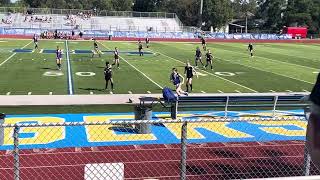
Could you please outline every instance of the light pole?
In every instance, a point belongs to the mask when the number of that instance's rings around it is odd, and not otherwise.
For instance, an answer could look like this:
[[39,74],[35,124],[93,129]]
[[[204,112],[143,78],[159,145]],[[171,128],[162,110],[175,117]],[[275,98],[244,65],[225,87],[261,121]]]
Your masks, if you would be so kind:
[[201,30],[202,25],[202,21],[203,7],[203,0],[201,0],[200,3],[200,8],[199,21],[199,27]]

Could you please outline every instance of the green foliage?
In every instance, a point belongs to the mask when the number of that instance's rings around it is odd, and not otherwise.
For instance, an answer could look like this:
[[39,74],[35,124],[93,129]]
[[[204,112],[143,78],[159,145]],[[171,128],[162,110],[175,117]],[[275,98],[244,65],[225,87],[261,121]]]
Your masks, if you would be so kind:
[[206,2],[205,0],[204,6],[203,19],[206,24],[205,26],[208,30],[211,25],[214,28],[219,28],[223,26],[232,19],[232,14],[233,14],[231,6],[231,1],[227,0],[207,0]]

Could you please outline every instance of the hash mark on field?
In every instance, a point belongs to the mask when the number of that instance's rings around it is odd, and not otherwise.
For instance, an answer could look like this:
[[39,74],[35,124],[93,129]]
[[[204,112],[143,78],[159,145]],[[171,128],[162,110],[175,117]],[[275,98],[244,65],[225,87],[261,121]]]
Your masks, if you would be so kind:
[[293,92],[294,91],[288,90],[285,91],[289,92]]
[[12,92],[7,92],[6,95],[10,95],[11,93]]
[[235,92],[240,93],[242,92],[238,90],[234,90],[236,91]]
[[304,89],[302,90],[305,92],[310,92]]
[[33,92],[28,92],[28,95],[31,95],[32,93]]
[[149,94],[151,94],[151,92],[149,91],[146,92]]
[[271,90],[268,91],[272,92],[276,92],[277,91]]
[[201,91],[201,93],[207,93],[205,91]]
[[225,93],[223,91],[219,90],[217,91],[220,93]]
[[128,91],[129,94],[132,94],[132,91]]

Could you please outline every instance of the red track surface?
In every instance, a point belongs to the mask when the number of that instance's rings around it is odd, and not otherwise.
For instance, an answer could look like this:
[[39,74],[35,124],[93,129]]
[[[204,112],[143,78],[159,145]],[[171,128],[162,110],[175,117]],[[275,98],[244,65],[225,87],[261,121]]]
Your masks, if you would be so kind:
[[[179,145],[141,145],[139,146],[124,146],[85,148],[78,149],[74,148],[43,150],[24,150],[20,151],[21,179],[44,179],[48,180],[55,179],[84,179],[84,170],[85,164],[100,163],[124,163],[125,179],[161,178],[170,179],[178,179],[179,175],[181,151]],[[218,179],[241,178],[283,176],[302,175],[303,171],[303,162],[304,144],[300,141],[285,141],[279,142],[260,143],[256,142],[248,143],[222,143],[200,144],[189,144],[187,150],[187,169],[188,179]],[[0,180],[13,179],[13,160],[12,153],[2,151],[0,157]]]

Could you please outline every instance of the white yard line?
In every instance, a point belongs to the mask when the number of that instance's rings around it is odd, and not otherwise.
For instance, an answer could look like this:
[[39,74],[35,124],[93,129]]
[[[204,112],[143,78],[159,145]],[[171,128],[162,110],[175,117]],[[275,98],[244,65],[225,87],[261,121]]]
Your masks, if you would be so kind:
[[[291,63],[280,61],[273,59],[261,56],[256,56],[255,54],[255,57],[257,57],[265,59],[272,61],[276,61],[277,63],[288,64],[299,67],[301,67],[314,70],[319,70],[315,68],[314,68],[301,65]],[[238,52],[225,49],[221,49],[223,50],[235,53],[242,54],[248,54],[246,53]]]
[[314,84],[313,82],[309,82],[304,80],[299,79],[289,76],[282,74],[277,73],[270,71],[269,71],[259,68],[253,66],[245,65],[247,64],[238,63],[235,61],[230,60],[226,59],[224,59],[216,57],[216,59],[221,59],[223,61],[227,61],[232,63],[233,64],[238,64],[244,66],[249,67],[253,69],[257,69],[257,70],[266,72],[274,74],[280,76],[285,77],[299,81],[304,82],[310,84]]
[[129,94],[132,94],[132,91],[128,91]]
[[32,93],[33,92],[28,92],[28,95],[31,95]]
[[151,92],[149,91],[146,92],[149,94],[151,94]]
[[95,94],[91,91],[90,94],[91,95]]
[[49,92],[49,95],[53,95],[53,92]]
[[285,91],[289,92],[293,92],[294,91],[288,90]]
[[[244,88],[253,92],[259,93],[257,92],[259,91],[257,91],[245,86],[232,81],[216,75],[212,73],[202,70],[199,70],[203,72],[211,75],[218,78],[231,83]],[[174,60],[183,64],[185,63],[179,60],[164,54],[156,51],[154,51],[148,50],[154,53],[158,53],[164,56]]]
[[[162,89],[163,89],[163,87],[153,80],[148,76],[133,65],[126,60],[126,59],[121,56],[119,56],[120,58],[133,68],[149,80],[157,86]],[[112,50],[103,44],[103,43],[99,42],[101,45],[110,50]]]
[[236,91],[235,92],[240,93],[242,92],[238,90],[234,90]]
[[220,93],[225,93],[223,91],[219,90],[217,91]]
[[272,92],[276,92],[277,91],[271,90],[268,91]]
[[66,51],[67,66],[68,80],[68,91],[69,95],[73,95],[74,94],[73,89],[72,77],[71,66],[69,54],[68,42],[67,40],[65,41]]
[[11,93],[12,92],[7,92],[6,95],[10,95]]
[[207,92],[204,91],[202,91],[200,92],[205,94]]
[[[0,62],[0,66],[2,66],[4,64],[17,54],[18,53],[13,53],[13,54],[6,59],[6,60],[1,63]],[[20,49],[22,49],[26,47],[33,42],[31,41],[25,45]]]

